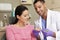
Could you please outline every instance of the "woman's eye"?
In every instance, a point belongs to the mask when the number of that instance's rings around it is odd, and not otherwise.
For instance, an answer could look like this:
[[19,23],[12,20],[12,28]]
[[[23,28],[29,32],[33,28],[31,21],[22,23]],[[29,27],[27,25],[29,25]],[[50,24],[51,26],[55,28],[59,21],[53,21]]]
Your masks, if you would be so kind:
[[23,16],[26,17],[26,16],[27,15]]

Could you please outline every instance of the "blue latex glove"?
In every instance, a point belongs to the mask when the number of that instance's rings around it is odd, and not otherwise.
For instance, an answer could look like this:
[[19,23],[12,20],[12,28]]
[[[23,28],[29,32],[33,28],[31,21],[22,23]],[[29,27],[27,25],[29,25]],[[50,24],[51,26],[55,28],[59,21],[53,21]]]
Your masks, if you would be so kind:
[[53,32],[48,29],[43,29],[41,30],[45,37],[46,35],[46,37],[49,36],[53,36],[54,32]]
[[39,36],[39,32],[41,31],[33,30],[33,33],[35,37],[38,37]]

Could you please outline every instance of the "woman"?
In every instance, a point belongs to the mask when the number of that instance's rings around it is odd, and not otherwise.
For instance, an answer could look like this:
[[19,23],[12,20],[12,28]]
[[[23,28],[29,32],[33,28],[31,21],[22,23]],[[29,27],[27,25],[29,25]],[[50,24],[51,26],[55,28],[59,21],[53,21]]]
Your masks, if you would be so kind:
[[16,7],[15,13],[15,17],[16,19],[15,24],[10,25],[6,27],[6,34],[7,40],[36,40],[36,38],[34,36],[32,30],[33,32],[34,27],[33,26],[29,24],[29,15],[28,8],[22,5],[20,5]]

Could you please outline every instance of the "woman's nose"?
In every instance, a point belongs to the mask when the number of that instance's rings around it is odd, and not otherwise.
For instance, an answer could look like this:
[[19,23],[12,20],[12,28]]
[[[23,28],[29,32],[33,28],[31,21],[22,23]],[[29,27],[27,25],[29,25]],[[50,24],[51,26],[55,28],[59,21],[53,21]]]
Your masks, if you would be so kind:
[[29,15],[27,18],[28,19],[30,19]]

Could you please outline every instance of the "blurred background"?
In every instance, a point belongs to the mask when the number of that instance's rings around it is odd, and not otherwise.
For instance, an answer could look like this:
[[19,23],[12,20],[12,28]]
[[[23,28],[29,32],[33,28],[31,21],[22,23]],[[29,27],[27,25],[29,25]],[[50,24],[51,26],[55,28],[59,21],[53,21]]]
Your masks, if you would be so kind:
[[[31,19],[30,20],[31,24],[34,24],[34,21],[39,17],[35,11],[34,7],[33,6],[33,1],[35,0],[0,0],[0,40],[1,40],[5,32],[6,31],[2,31],[1,28],[5,27],[5,25],[7,25],[12,24],[12,23],[14,19],[13,19],[15,15],[14,14],[16,6],[23,4],[24,5],[27,7],[28,7]],[[50,10],[60,11],[60,0],[45,0],[46,2],[47,8],[52,9]]]

